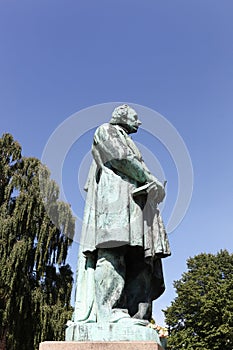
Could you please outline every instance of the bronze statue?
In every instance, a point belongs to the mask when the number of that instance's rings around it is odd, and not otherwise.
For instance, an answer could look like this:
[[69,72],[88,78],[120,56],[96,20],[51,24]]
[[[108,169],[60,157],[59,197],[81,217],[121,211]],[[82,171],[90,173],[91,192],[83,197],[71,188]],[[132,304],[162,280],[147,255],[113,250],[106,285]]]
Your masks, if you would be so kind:
[[74,324],[92,323],[118,323],[145,326],[151,318],[152,306],[152,301],[159,297],[165,289],[162,268],[161,259],[170,255],[170,250],[167,236],[158,207],[159,203],[163,201],[165,194],[164,186],[150,172],[143,160],[139,150],[129,135],[136,132],[141,123],[134,109],[125,104],[114,109],[110,122],[102,125],[95,132],[92,149],[93,161],[89,173],[85,189],[87,193],[80,246],[77,278],[75,311],[73,320]]

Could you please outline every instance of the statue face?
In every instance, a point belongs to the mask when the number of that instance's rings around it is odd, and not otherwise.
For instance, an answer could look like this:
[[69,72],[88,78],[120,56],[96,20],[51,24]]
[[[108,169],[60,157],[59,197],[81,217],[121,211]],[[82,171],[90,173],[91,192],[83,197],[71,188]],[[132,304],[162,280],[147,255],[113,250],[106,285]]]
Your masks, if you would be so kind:
[[130,108],[128,111],[127,119],[125,125],[124,123],[124,127],[130,135],[130,133],[136,133],[138,129],[138,128],[141,124],[141,122],[138,118],[137,114],[134,110]]

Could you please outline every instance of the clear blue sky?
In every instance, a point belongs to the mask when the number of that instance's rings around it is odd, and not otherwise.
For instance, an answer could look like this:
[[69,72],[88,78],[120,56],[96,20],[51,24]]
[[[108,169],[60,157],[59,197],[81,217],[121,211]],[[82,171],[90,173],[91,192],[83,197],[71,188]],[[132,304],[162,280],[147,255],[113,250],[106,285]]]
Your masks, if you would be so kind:
[[[186,258],[202,252],[214,252],[226,248],[232,253],[233,164],[232,160],[233,140],[233,28],[232,20],[233,6],[232,0],[174,0],[170,1],[164,0],[111,0],[86,1],[74,0],[0,0],[0,132],[10,132],[22,144],[24,155],[40,157],[47,141],[57,126],[73,113],[92,105],[113,101],[126,101],[146,106],[159,112],[169,120],[184,139],[192,160],[194,171],[194,187],[192,201],[187,214],[177,229],[169,236],[173,255],[164,262],[164,268],[167,290],[157,302],[155,308],[155,317],[159,323],[163,322],[160,309],[166,307],[174,297],[173,280],[179,279],[186,266]],[[81,152],[80,147],[89,148],[91,144],[91,134],[84,142],[75,148],[75,152]],[[82,200],[71,195],[69,199],[73,206],[83,208]],[[162,163],[167,161],[159,147],[155,153]],[[147,143],[147,137],[142,132],[134,139]],[[76,252],[73,247],[69,259],[74,266]]]

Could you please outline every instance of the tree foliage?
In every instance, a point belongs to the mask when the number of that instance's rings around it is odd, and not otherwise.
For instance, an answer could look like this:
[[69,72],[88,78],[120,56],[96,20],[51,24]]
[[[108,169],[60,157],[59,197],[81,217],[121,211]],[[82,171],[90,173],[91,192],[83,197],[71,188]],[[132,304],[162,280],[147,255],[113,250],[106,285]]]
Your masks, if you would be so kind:
[[[68,237],[74,233],[74,222],[69,205],[58,200],[59,190],[55,182],[51,180],[48,169],[40,163],[39,159],[22,157],[21,152],[21,147],[10,134],[5,134],[0,140],[0,319],[1,325],[0,338],[6,337],[7,349],[14,350],[27,350],[37,348],[40,341],[54,339],[59,340],[63,338],[65,322],[71,315],[70,297],[72,286],[72,274],[69,265],[65,265],[68,248],[71,241]],[[54,219],[52,223],[49,213]]]
[[178,350],[178,349],[195,350],[203,349],[208,350],[233,350],[233,255],[224,250],[215,255],[211,254],[201,254],[187,260],[188,271],[183,274],[181,279],[173,283],[177,293],[177,296],[170,306],[165,311],[166,322],[170,329],[169,345],[169,349]]

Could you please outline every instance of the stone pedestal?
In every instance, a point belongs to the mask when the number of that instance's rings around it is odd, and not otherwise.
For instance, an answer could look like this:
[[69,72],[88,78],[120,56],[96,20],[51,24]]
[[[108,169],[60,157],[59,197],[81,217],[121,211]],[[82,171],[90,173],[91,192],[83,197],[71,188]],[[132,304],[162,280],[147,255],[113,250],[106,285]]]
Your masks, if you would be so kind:
[[71,342],[65,341],[57,342],[47,341],[49,342],[44,342],[40,344],[39,350],[163,350],[163,348],[158,344],[154,342],[150,341],[138,341],[132,342],[134,341],[108,342]]

